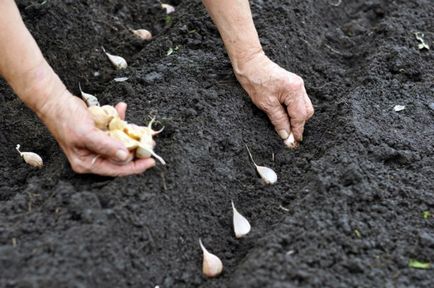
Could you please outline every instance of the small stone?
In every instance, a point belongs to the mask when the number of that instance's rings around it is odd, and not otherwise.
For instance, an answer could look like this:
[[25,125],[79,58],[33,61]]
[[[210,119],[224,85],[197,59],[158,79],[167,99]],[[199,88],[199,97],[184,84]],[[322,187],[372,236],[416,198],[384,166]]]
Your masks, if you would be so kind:
[[406,107],[403,105],[395,105],[393,109],[396,113],[397,112],[404,110]]
[[429,104],[429,108],[432,110],[434,110],[434,102],[432,102]]

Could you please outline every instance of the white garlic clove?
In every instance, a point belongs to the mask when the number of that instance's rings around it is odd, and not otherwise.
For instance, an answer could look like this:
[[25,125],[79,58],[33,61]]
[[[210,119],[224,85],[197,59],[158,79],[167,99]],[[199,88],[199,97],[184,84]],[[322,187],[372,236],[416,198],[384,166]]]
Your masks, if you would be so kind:
[[298,143],[295,139],[293,133],[290,133],[288,138],[285,141],[284,139],[284,143],[288,148],[293,149],[297,148],[299,144]]
[[16,149],[19,153],[26,163],[34,167],[41,168],[43,167],[43,161],[41,157],[37,154],[33,152],[21,152],[20,150],[20,146],[21,145],[17,144]]
[[148,154],[152,155],[155,158],[159,161],[160,161],[161,164],[166,165],[166,163],[164,160],[164,159],[154,152],[152,148],[150,148],[154,145],[146,145],[139,143],[138,147],[136,151],[136,156],[139,158],[149,158]]
[[98,100],[94,95],[87,93],[83,92],[81,86],[79,82],[79,88],[81,95],[82,99],[84,100],[88,107],[95,106],[100,106],[100,104]]
[[233,222],[234,230],[236,238],[240,238],[246,235],[250,232],[251,228],[251,226],[247,219],[238,212],[234,205],[234,201],[231,201],[233,210]]
[[273,184],[277,182],[277,174],[270,168],[263,166],[256,166],[257,171],[260,176],[264,181],[267,184]]
[[108,114],[103,108],[104,107],[96,106],[91,106],[87,108],[89,109],[88,110],[91,115],[91,116],[94,121],[96,127],[102,130],[107,130],[107,127],[112,119],[113,119],[113,116]]
[[131,29],[129,30],[138,38],[144,40],[148,40],[152,39],[152,35],[151,32],[145,29],[139,29],[135,30]]
[[161,7],[166,10],[166,14],[169,14],[175,12],[175,7],[169,4],[167,4],[161,3]]
[[277,174],[270,168],[263,166],[258,166],[254,160],[249,148],[247,147],[249,146],[245,145],[246,147],[251,160],[255,166],[256,169],[261,178],[263,179],[266,184],[274,184],[277,180]]
[[210,278],[215,277],[216,277],[222,273],[223,269],[223,264],[221,260],[215,255],[209,252],[208,251],[204,246],[201,240],[202,239],[199,239],[199,243],[203,253],[203,262],[202,269],[203,275]]
[[124,69],[128,66],[126,61],[123,57],[115,55],[113,55],[105,51],[104,47],[102,47],[103,52],[105,53],[111,62],[116,68],[117,69]]

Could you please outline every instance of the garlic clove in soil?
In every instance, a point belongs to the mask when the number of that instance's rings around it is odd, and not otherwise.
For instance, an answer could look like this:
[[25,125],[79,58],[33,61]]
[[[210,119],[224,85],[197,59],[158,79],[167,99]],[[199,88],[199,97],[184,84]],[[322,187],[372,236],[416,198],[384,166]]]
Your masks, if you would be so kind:
[[128,67],[126,60],[122,57],[121,56],[113,55],[105,51],[104,47],[102,47],[103,52],[105,53],[111,62],[116,68],[117,69],[124,69]]
[[138,38],[142,40],[148,40],[152,39],[152,35],[151,32],[145,29],[139,29],[135,30],[131,29],[129,30]]
[[21,152],[20,149],[20,144],[17,144],[16,149],[19,153],[26,163],[34,167],[41,168],[43,167],[43,161],[41,157],[37,154],[33,152]]
[[81,95],[82,99],[84,100],[88,107],[95,106],[100,106],[100,104],[98,100],[94,95],[87,93],[83,92],[81,86],[79,82],[79,88]]
[[166,10],[166,14],[169,14],[175,12],[175,7],[169,4],[161,3],[161,8],[165,9]]
[[285,141],[284,139],[284,143],[288,148],[293,149],[297,148],[299,145],[297,141],[295,139],[293,133],[290,133],[288,138]]
[[202,269],[203,275],[209,278],[211,278],[216,277],[222,273],[223,269],[223,264],[221,260],[215,255],[209,252],[208,251],[204,246],[201,240],[202,239],[199,239],[199,243],[203,253],[203,260]]
[[236,238],[240,238],[246,235],[250,232],[251,228],[251,226],[247,219],[238,212],[234,205],[234,201],[231,201],[233,212],[233,222],[234,230]]
[[256,169],[258,173],[263,180],[266,184],[273,184],[277,182],[277,174],[271,168],[263,166],[258,166],[255,162],[250,151],[250,150],[246,144],[246,146],[247,150],[251,160],[255,166]]

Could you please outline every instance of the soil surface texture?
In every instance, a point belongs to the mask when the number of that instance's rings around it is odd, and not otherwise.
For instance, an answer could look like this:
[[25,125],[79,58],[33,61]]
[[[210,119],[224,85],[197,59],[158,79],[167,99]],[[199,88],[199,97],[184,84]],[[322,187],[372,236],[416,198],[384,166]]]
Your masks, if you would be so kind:
[[[154,115],[165,129],[157,138],[156,150],[168,163],[136,176],[110,178],[74,173],[56,142],[37,118],[13,93],[3,80],[0,84],[0,282],[0,287],[227,287],[241,288],[248,287],[434,287],[434,270],[409,268],[409,260],[434,263],[434,6],[432,0],[363,0],[251,1],[252,12],[264,49],[270,58],[283,67],[303,77],[316,111],[306,128],[304,140],[299,150],[291,151],[284,147],[264,113],[254,106],[236,80],[218,33],[200,1],[169,1],[177,10],[167,16],[157,0],[123,1],[117,0],[45,1],[16,1],[25,22],[47,59],[71,91],[78,95],[78,82],[86,92],[96,95],[102,104],[128,103],[127,121],[146,124]],[[224,264],[224,273],[216,279],[206,279],[201,274],[202,254],[198,243],[199,237],[210,251],[220,257]],[[237,239],[233,235],[231,200],[252,225],[252,230],[245,238]],[[249,145],[256,163],[274,168],[279,182],[271,186],[262,183],[248,157],[245,144]],[[43,169],[35,169],[25,164],[14,148],[19,142],[23,150],[39,153],[45,161]],[[130,65],[126,70],[116,71],[101,50],[102,45],[109,53],[124,56]],[[127,28],[150,30],[155,35],[151,41],[140,41]],[[421,32],[431,49],[418,49],[417,32]],[[126,82],[114,82],[114,77],[129,77]],[[405,110],[394,112],[394,105],[405,105]]]

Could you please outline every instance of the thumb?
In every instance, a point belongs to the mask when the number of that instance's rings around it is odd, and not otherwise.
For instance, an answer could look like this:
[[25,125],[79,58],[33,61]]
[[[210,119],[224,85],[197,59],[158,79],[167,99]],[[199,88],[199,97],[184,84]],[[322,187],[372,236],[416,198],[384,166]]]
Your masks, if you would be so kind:
[[86,140],[85,147],[96,154],[111,159],[122,162],[127,160],[129,155],[128,149],[120,142],[115,140],[102,131],[96,129],[88,134]]
[[290,124],[287,112],[286,111],[282,105],[276,100],[276,101],[272,103],[270,107],[264,110],[268,116],[274,127],[279,136],[284,140],[286,140],[289,136],[290,128]]

